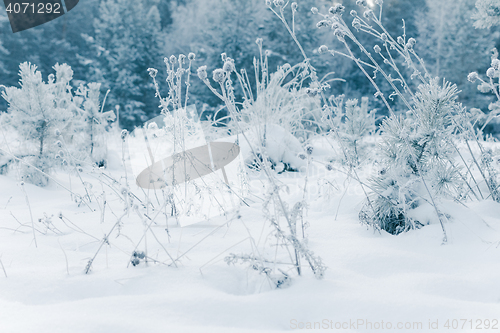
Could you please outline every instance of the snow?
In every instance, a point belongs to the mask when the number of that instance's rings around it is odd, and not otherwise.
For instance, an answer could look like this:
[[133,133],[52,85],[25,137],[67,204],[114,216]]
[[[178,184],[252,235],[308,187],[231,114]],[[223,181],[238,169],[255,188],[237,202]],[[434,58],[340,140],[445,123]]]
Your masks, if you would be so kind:
[[[291,168],[296,169],[305,166],[306,162],[298,156],[305,153],[300,142],[297,138],[288,132],[281,126],[274,124],[268,124],[251,128],[247,131],[246,135],[249,142],[259,142],[266,149],[263,149],[271,161],[275,163],[285,163],[289,164]],[[241,138],[242,154],[245,160],[249,162],[255,158],[252,153],[251,149],[245,139]],[[261,153],[260,151],[256,151],[256,153]],[[264,130],[265,132],[265,140],[264,137]]]
[[[132,212],[123,219],[119,238],[116,230],[109,238],[110,246],[104,246],[96,257],[90,274],[83,274],[88,261],[96,252],[100,241],[112,228],[124,207],[110,188],[98,182],[98,171],[86,170],[81,176],[93,185],[92,190],[96,195],[89,207],[72,202],[70,193],[54,182],[44,189],[25,183],[36,229],[45,230],[38,220],[46,214],[60,233],[36,234],[37,248],[33,240],[29,210],[19,181],[0,175],[0,259],[7,275],[0,269],[0,333],[51,332],[107,332],[273,332],[290,331],[316,323],[349,323],[348,332],[384,331],[362,326],[352,327],[352,321],[404,323],[422,322],[423,328],[403,330],[410,332],[443,331],[446,319],[499,319],[500,307],[499,270],[500,250],[500,205],[490,200],[466,203],[467,207],[453,202],[442,202],[441,207],[449,219],[445,226],[450,241],[443,245],[441,226],[435,221],[420,229],[394,236],[360,225],[357,215],[362,205],[363,193],[354,181],[346,181],[346,176],[336,171],[326,171],[320,160],[335,153],[318,142],[309,161],[307,227],[308,245],[328,266],[324,279],[318,281],[304,264],[302,277],[294,277],[288,288],[272,289],[266,278],[243,265],[227,265],[223,259],[230,253],[250,253],[252,237],[264,253],[270,244],[266,234],[269,222],[262,216],[260,181],[262,174],[249,170],[251,188],[250,207],[242,206],[239,220],[236,216],[218,217],[186,227],[179,227],[172,219],[168,222],[170,241],[165,231],[165,220],[160,219],[151,229],[172,256],[179,257],[178,267],[142,262],[137,266],[128,265],[132,251],[139,244],[138,250],[145,250],[144,242],[139,242],[145,231],[144,223]],[[291,203],[303,196],[304,168],[298,173],[284,173],[275,176],[290,189],[282,196]],[[111,160],[105,172],[118,178],[124,174],[117,149],[110,149]],[[165,254],[149,232],[147,238],[148,256],[170,264]],[[108,204],[103,224],[97,203],[105,190]],[[53,176],[61,184],[69,188],[69,175],[59,172]],[[78,232],[64,224],[58,217],[59,213],[87,233]],[[84,189],[75,176],[71,176],[73,192],[84,193]],[[440,330],[429,330],[429,323],[439,320]],[[432,220],[432,212],[416,211],[420,218],[427,214]],[[325,174],[335,187],[323,182]],[[15,218],[27,226],[21,228]]]

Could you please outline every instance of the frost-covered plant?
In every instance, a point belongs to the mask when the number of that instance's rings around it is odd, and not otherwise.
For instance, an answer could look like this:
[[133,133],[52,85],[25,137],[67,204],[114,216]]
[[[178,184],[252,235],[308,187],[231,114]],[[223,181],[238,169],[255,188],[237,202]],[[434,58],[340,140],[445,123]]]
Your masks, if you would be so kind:
[[[231,108],[226,126],[234,133],[248,132],[247,137],[253,145],[252,156],[246,163],[260,169],[264,160],[269,161],[274,169],[277,165],[280,172],[284,170],[297,170],[304,162],[297,156],[303,152],[303,148],[297,137],[304,141],[318,124],[315,113],[319,113],[319,105],[313,98],[321,87],[314,90],[310,86],[305,88],[306,83],[315,73],[309,72],[310,68],[306,62],[293,66],[286,64],[279,68],[275,73],[269,74],[267,63],[267,55],[262,50],[262,39],[257,39],[260,51],[260,59],[254,59],[254,65],[256,82],[255,93],[251,85],[246,70],[238,72],[234,65],[234,60],[222,53],[223,66],[213,71],[212,78],[216,85],[220,87],[220,92],[211,85],[205,66],[198,68],[198,76],[211,90],[218,97],[226,103],[226,109]],[[243,92],[243,101],[238,103],[235,91],[234,75]]]
[[4,116],[5,124],[11,127],[21,139],[19,144],[8,148],[12,148],[12,152],[20,163],[21,177],[37,185],[46,185],[48,181],[47,174],[56,166],[64,166],[70,164],[82,164],[89,157],[104,166],[106,157],[106,149],[103,136],[109,120],[114,120],[114,114],[110,112],[103,113],[99,106],[99,84],[92,83],[85,87],[80,87],[74,97],[70,83],[73,77],[73,72],[70,66],[66,64],[57,64],[53,67],[56,73],[48,76],[47,82],[43,81],[42,76],[35,65],[23,62],[20,66],[20,87],[7,87],[2,95],[9,105],[7,112]]
[[[464,138],[468,149],[473,159],[474,163],[478,169],[486,184],[490,193],[489,197],[496,201],[500,201],[500,193],[499,189],[500,179],[500,174],[493,163],[492,153],[490,149],[485,148],[481,142],[483,139],[483,131],[489,122],[498,118],[500,111],[500,61],[498,58],[498,51],[493,49],[491,60],[491,67],[487,69],[486,74],[487,79],[483,80],[477,72],[471,72],[468,76],[468,81],[472,83],[479,81],[478,90],[483,93],[493,93],[498,100],[489,104],[489,113],[486,115],[476,108],[478,122],[481,122],[481,128],[477,129],[470,125],[467,131],[462,131],[465,133]],[[476,158],[470,146],[469,141],[475,142],[480,150],[480,157]]]
[[252,269],[256,271],[260,274],[264,274],[273,284],[277,288],[283,288],[287,286],[291,280],[289,274],[278,268],[279,274],[275,273],[273,267],[272,269],[273,263],[271,262],[266,262],[265,260],[246,254],[230,254],[223,259],[229,265],[236,265],[237,263],[246,264]]
[[[305,239],[300,240],[297,232],[298,220],[305,205],[305,202],[297,202],[291,210],[288,204],[284,201],[278,181],[271,169],[271,163],[265,155],[262,157],[261,169],[268,179],[268,195],[264,204],[263,209],[266,218],[274,229],[278,243],[285,247],[290,254],[291,261],[297,270],[297,274],[301,276],[301,268],[300,259],[304,258],[317,278],[322,278],[326,268],[318,257],[309,250]],[[249,108],[257,100],[250,97],[252,92],[248,80],[245,76],[245,72],[239,73],[235,69],[233,60],[224,54],[223,59],[224,63],[223,67],[213,71],[212,79],[214,84],[210,80],[206,71],[206,66],[198,67],[198,76],[216,96],[223,101],[235,126],[250,148],[253,155],[257,157],[261,154],[267,154],[262,148],[261,142],[253,142],[243,129],[240,121],[241,115],[236,100],[233,79],[234,74],[245,91],[245,108]],[[261,73],[263,79],[259,79],[259,66],[255,66],[258,85],[258,89],[264,89],[268,79],[266,65]],[[263,273],[268,274],[265,269],[257,269]],[[228,262],[234,262],[234,258],[230,256]],[[264,258],[256,258],[263,263]],[[262,126],[270,126],[264,122]],[[290,248],[294,254],[290,253]],[[266,266],[262,263],[261,267]]]
[[398,116],[393,116],[384,120],[381,126],[381,142],[379,151],[382,155],[381,164],[381,171],[369,181],[373,190],[371,203],[366,205],[360,215],[364,222],[374,223],[380,228],[393,234],[397,234],[425,223],[412,217],[411,210],[424,204],[428,201],[424,181],[429,185],[434,197],[441,198],[460,199],[466,189],[466,185],[460,171],[453,162],[455,153],[453,140],[456,119],[463,110],[461,104],[456,101],[458,92],[456,86],[445,82],[441,86],[437,79],[432,79],[429,84],[420,85],[413,101],[414,107],[408,113],[406,117]]
[[472,17],[475,21],[474,26],[477,28],[491,28],[492,26],[496,26],[500,25],[500,3],[496,0],[477,0],[475,5],[477,10]]
[[324,108],[323,116],[322,120],[328,124],[330,128],[335,128],[341,141],[344,145],[347,157],[347,164],[351,166],[357,166],[365,159],[369,156],[368,150],[371,145],[366,142],[366,137],[375,133],[376,129],[375,122],[375,110],[369,110],[369,98],[363,97],[359,106],[357,99],[350,99],[344,102],[345,95],[341,95],[336,97],[332,95],[329,99],[334,108]]
[[[382,1],[375,1],[380,10],[378,15],[369,7],[367,2],[363,0],[358,0],[357,4],[363,9],[362,17],[354,9],[350,13],[353,18],[352,27],[356,30],[373,36],[381,43],[373,46],[374,55],[362,44],[342,17],[345,7],[340,4],[336,4],[330,9],[328,14],[321,14],[315,7],[311,11],[323,17],[317,24],[318,28],[331,28],[336,39],[345,46],[347,53],[329,49],[327,46],[321,46],[320,51],[343,56],[354,61],[372,84],[376,90],[375,97],[380,98],[389,111],[390,117],[386,130],[393,126],[401,144],[392,148],[401,148],[392,152],[395,160],[401,162],[400,166],[405,166],[402,171],[413,174],[418,178],[417,184],[412,178],[407,184],[415,184],[409,190],[416,193],[431,204],[440,222],[444,235],[443,242],[447,240],[444,224],[445,217],[440,212],[437,205],[437,197],[431,186],[422,159],[427,149],[432,149],[421,143],[416,146],[409,133],[403,134],[408,131],[408,120],[397,117],[390,102],[396,98],[417,118],[433,111],[425,108],[434,105],[440,105],[441,101],[434,99],[433,95],[454,95],[451,86],[444,84],[441,88],[430,78],[422,60],[414,50],[416,41],[413,37],[407,39],[405,29],[403,35],[394,38],[390,35],[382,24]],[[367,204],[372,213],[368,214],[363,210],[360,215],[365,220],[370,220],[375,224],[380,226],[384,224],[382,219],[387,218],[391,219],[399,214],[388,215],[380,214],[376,204],[368,197]],[[412,72],[410,79],[416,78],[421,81],[420,92],[416,93],[412,90],[404,71],[400,69],[399,58],[404,60],[403,64]],[[389,85],[391,92],[389,96],[385,96],[376,80],[377,75],[381,75]],[[392,202],[397,206],[401,206],[399,212],[405,213],[407,199],[404,194],[399,202]],[[438,121],[438,117],[421,118],[417,120],[422,124]],[[386,193],[376,191],[374,195],[385,197]],[[354,48],[359,48],[360,55],[355,55]],[[439,164],[439,160],[430,159],[431,163]],[[390,182],[386,182],[391,190],[395,188]],[[426,105],[426,97],[430,97],[429,101],[430,105]],[[419,192],[417,187],[422,187],[425,192]],[[404,221],[408,221],[408,216],[404,214]],[[389,177],[391,173],[383,173]],[[400,221],[401,217],[395,219]],[[373,76],[368,73],[373,72]]]
[[492,51],[491,62],[491,66],[487,70],[485,74],[487,79],[482,79],[477,72],[471,72],[467,78],[469,82],[474,83],[480,81],[477,87],[480,92],[485,93],[490,93],[494,94],[498,101],[492,103],[489,105],[490,115],[489,120],[498,115],[500,111],[500,59],[498,59],[498,52],[495,47]]
[[76,92],[73,100],[79,112],[79,123],[75,123],[75,127],[81,130],[81,136],[72,140],[74,144],[85,149],[85,155],[90,156],[91,160],[99,166],[105,166],[107,157],[106,133],[110,122],[116,119],[115,114],[111,111],[103,112],[103,107],[100,106],[100,93],[101,83],[90,83],[86,85],[80,85]]
[[[21,176],[32,183],[39,185],[47,185],[48,179],[42,172],[49,172],[58,162],[55,157],[59,149],[57,145],[58,135],[66,131],[73,115],[67,104],[71,103],[70,95],[67,89],[73,73],[70,67],[66,65],[54,66],[56,73],[56,80],[52,74],[47,83],[42,80],[42,76],[35,65],[25,62],[20,65],[20,88],[14,87],[7,87],[2,95],[9,105],[5,119],[7,124],[13,127],[21,138],[23,145],[19,147],[18,158],[26,163],[21,163]],[[34,169],[30,166],[38,168],[41,172]]]
[[[254,57],[254,68],[257,82],[254,95],[245,70],[240,73],[236,73],[244,91],[244,100],[238,114],[238,120],[251,127],[258,127],[263,135],[262,127],[268,124],[278,125],[297,137],[307,139],[311,131],[317,128],[319,105],[314,99],[318,92],[308,85],[315,74],[309,70],[307,64],[303,62],[293,66],[286,64],[280,67],[273,73],[269,73],[268,62],[268,52],[263,52],[262,45],[262,39],[258,38],[257,42],[260,53],[260,60]],[[261,142],[265,147],[265,139]]]

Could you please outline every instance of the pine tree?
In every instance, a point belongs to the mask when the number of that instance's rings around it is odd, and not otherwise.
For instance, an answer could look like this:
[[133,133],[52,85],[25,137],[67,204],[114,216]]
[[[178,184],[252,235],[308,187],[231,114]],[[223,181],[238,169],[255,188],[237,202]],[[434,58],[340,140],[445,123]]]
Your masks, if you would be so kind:
[[71,97],[69,83],[73,75],[71,68],[66,64],[54,66],[56,76],[50,75],[47,83],[43,82],[41,73],[36,66],[25,62],[20,65],[20,88],[14,87],[7,87],[2,95],[9,105],[5,116],[6,124],[12,126],[20,136],[22,145],[17,152],[18,158],[22,160],[21,167],[21,176],[26,180],[38,185],[46,185],[48,181],[46,176],[32,167],[33,166],[45,173],[50,171],[57,163],[55,157],[60,149],[59,136],[63,134],[70,135],[71,121],[73,114],[70,107]]
[[158,67],[162,59],[161,55],[163,35],[161,31],[161,19],[157,8],[151,1],[105,0],[100,3],[98,18],[94,20],[95,37],[86,35],[87,41],[94,51],[94,57],[82,60],[88,64],[90,72],[89,77],[91,81],[102,82],[103,88],[111,91],[108,98],[109,105],[120,105],[120,126],[130,128],[160,113],[156,101],[151,97],[155,90],[146,70],[151,67]]
[[486,101],[479,95],[474,87],[466,83],[466,77],[471,70],[486,70],[489,64],[487,56],[494,45],[494,36],[489,32],[475,29],[472,25],[471,12],[474,5],[474,0],[442,0],[438,1],[426,0],[427,9],[421,13],[417,21],[420,36],[417,40],[416,50],[423,58],[431,75],[441,77],[456,84],[461,92],[461,99],[467,106],[484,108],[487,106]]
[[425,189],[427,187],[434,198],[462,199],[466,185],[460,170],[453,162],[455,125],[459,117],[461,124],[469,119],[460,118],[465,112],[463,106],[457,102],[458,92],[456,85],[445,82],[441,85],[436,78],[427,83],[420,85],[414,99],[414,107],[404,116],[392,116],[384,120],[381,126],[381,144],[378,151],[381,158],[381,170],[368,182],[372,191],[364,209],[360,213],[361,220],[378,227],[392,234],[397,234],[421,226],[426,223],[413,215],[415,209],[432,201]]

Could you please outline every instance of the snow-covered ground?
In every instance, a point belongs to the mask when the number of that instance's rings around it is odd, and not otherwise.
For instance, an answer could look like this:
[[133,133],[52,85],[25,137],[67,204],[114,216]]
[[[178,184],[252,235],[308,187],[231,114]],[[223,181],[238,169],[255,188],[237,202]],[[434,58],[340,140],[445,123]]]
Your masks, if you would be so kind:
[[[123,211],[123,204],[107,183],[99,182],[97,173],[87,172],[81,173],[94,200],[88,205],[75,203],[70,193],[61,186],[70,187],[68,174],[57,174],[49,187],[41,188],[25,184],[29,207],[19,181],[0,175],[0,259],[5,271],[0,267],[0,333],[157,332],[270,332],[304,330],[310,326],[316,330],[353,332],[392,331],[411,332],[476,331],[490,320],[490,329],[500,318],[500,204],[489,201],[468,203],[467,207],[453,202],[441,203],[442,211],[450,216],[450,222],[445,225],[449,240],[444,246],[441,227],[429,212],[429,226],[396,236],[377,232],[359,223],[358,216],[364,197],[360,187],[337,171],[327,172],[322,164],[313,160],[301,173],[282,173],[276,177],[291,189],[286,197],[292,203],[303,196],[304,174],[309,171],[307,215],[309,247],[328,267],[323,280],[317,280],[303,262],[303,276],[294,278],[290,285],[281,289],[271,288],[268,279],[243,264],[229,265],[223,261],[229,253],[250,253],[253,248],[274,252],[269,224],[262,214],[263,193],[258,188],[262,175],[249,171],[252,194],[239,212],[181,228],[174,221],[158,218],[149,230],[132,210],[117,228],[112,229]],[[105,172],[118,180],[124,173],[117,153],[111,151],[114,161]],[[150,260],[135,266],[128,263],[135,248],[146,252]],[[86,192],[74,174],[71,178],[71,190],[82,195]],[[317,145],[312,158],[320,160],[327,149]],[[85,274],[85,267],[98,251],[89,274]],[[112,231],[108,243],[98,250],[104,236]],[[35,247],[30,215],[37,230]],[[106,208],[102,216],[103,192],[106,192]],[[176,268],[168,258],[167,254],[178,259]],[[460,329],[452,329],[456,319]],[[444,326],[449,319],[450,329]],[[327,173],[329,183],[324,182]]]

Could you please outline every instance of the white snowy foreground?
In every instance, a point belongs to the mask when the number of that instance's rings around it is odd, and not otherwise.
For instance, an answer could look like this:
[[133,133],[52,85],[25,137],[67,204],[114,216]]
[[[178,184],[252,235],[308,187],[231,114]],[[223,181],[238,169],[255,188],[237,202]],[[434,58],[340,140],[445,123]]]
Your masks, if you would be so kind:
[[[111,233],[108,244],[101,248],[88,275],[84,273],[87,263],[96,253],[105,234],[109,233],[123,211],[123,206],[111,190],[98,182],[95,176],[83,172],[82,177],[93,185],[94,199],[89,207],[75,203],[69,192],[53,182],[46,189],[24,184],[36,229],[36,248],[32,231],[30,213],[20,183],[13,178],[0,175],[0,259],[5,271],[0,267],[0,333],[42,333],[213,332],[258,332],[305,331],[308,326],[314,331],[372,332],[390,331],[407,332],[463,332],[500,330],[500,205],[492,201],[472,202],[466,206],[450,202],[441,204],[442,210],[452,218],[446,226],[449,242],[442,246],[443,234],[432,213],[428,213],[430,225],[397,236],[376,232],[359,223],[358,216],[363,200],[360,187],[340,173],[329,172],[331,186],[322,180],[324,165],[312,161],[309,170],[309,205],[307,213],[309,247],[328,267],[323,280],[317,280],[303,261],[303,277],[294,277],[290,285],[281,289],[271,288],[268,280],[245,264],[227,265],[223,258],[232,253],[252,253],[251,237],[258,248],[273,251],[272,238],[262,211],[262,194],[248,198],[250,207],[242,206],[239,219],[231,214],[182,228],[172,221],[168,222],[169,240],[164,217],[151,227],[157,240],[150,231],[141,243],[145,228],[143,222],[133,212],[123,218],[123,224]],[[291,188],[289,197],[301,200],[303,180],[298,180],[297,173],[284,173],[276,176]],[[130,264],[131,254],[138,244],[141,251],[148,250],[147,255],[165,263],[143,262],[134,267]],[[118,179],[123,173],[117,156],[106,172]],[[98,206],[103,190],[108,197],[102,224]],[[81,194],[86,192],[74,174],[71,178],[73,191]],[[60,173],[54,176],[62,185],[69,187],[69,175]],[[262,176],[252,171],[248,176],[256,185]],[[181,257],[174,268],[165,251],[175,258]]]

